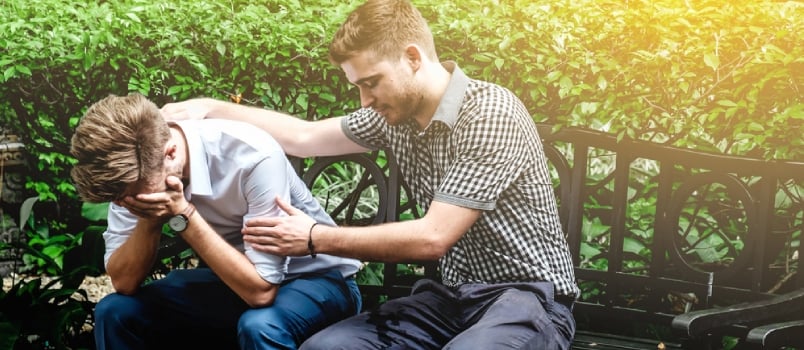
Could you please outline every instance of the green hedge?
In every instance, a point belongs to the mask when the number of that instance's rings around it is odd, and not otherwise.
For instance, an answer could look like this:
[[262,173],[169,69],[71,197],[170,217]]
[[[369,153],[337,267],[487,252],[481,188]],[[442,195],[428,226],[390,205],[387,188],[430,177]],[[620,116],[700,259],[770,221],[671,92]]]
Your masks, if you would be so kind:
[[[637,138],[708,151],[777,159],[804,159],[802,86],[804,75],[804,3],[793,1],[753,1],[728,4],[721,0],[682,1],[678,0],[413,0],[431,23],[442,60],[456,60],[470,76],[496,82],[516,92],[531,110],[535,120],[553,123],[560,127],[577,126],[606,130],[624,138]],[[281,110],[310,120],[348,112],[359,104],[357,92],[326,59],[327,46],[334,31],[354,5],[337,0],[272,0],[259,2],[175,0],[167,3],[139,0],[88,3],[74,0],[3,0],[0,9],[0,126],[21,135],[30,155],[27,187],[58,210],[38,210],[37,217],[51,218],[32,232],[47,238],[31,254],[61,271],[55,261],[74,241],[63,242],[60,235],[80,240],[83,232],[103,229],[86,225],[102,218],[86,206],[84,216],[69,179],[69,143],[73,128],[86,107],[107,95],[141,91],[159,104],[203,95],[224,99],[240,96],[243,103]],[[19,292],[0,294],[0,302],[22,306],[18,314],[0,315],[0,349],[11,348],[20,335],[40,335],[39,343],[91,343],[91,339],[62,339],[82,326],[92,306],[70,298],[86,269],[68,269],[66,261],[61,290],[39,289],[39,280],[18,285]],[[32,305],[59,306],[56,310],[26,308]],[[41,330],[41,318],[58,323]],[[70,251],[84,258],[91,253]]]
[[[804,159],[802,86],[804,71],[804,47],[802,43],[804,4],[797,2],[741,2],[732,5],[722,1],[520,0],[499,1],[479,0],[449,1],[417,0],[416,4],[430,21],[443,60],[456,60],[470,75],[502,84],[520,94],[537,121],[607,130],[622,137],[649,139],[683,147],[768,158]],[[234,0],[202,2],[185,0],[162,3],[139,0],[93,3],[71,0],[6,0],[0,8],[0,119],[23,137],[34,158],[30,185],[43,197],[54,199],[75,198],[66,173],[72,160],[66,157],[71,130],[85,107],[106,95],[140,91],[160,103],[202,95],[223,98],[240,95],[245,103],[281,110],[310,119],[342,114],[358,105],[357,92],[349,87],[339,69],[326,61],[326,49],[332,34],[353,5],[336,0],[271,0],[258,3]]]
[[[437,17],[436,31],[442,39],[441,58],[455,58],[479,76],[512,88],[525,100],[537,119],[564,125],[583,126],[606,130],[628,137],[647,139],[679,146],[733,154],[746,154],[758,157],[804,159],[804,143],[802,139],[804,80],[804,3],[752,1],[745,2],[660,0],[626,1],[589,0],[575,1],[477,1],[438,5],[440,12],[450,17]],[[458,12],[448,10],[457,6]]]

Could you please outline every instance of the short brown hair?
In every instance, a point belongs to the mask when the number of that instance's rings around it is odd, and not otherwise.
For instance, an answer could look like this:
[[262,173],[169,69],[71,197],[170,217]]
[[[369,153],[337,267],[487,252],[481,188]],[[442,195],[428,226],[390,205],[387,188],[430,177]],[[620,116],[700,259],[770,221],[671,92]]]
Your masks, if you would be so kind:
[[105,202],[119,199],[128,185],[141,180],[146,180],[164,167],[164,149],[170,137],[170,131],[157,106],[142,95],[135,93],[123,97],[111,95],[90,106],[76,128],[71,140],[71,154],[78,160],[70,173],[81,200],[88,202]]
[[395,59],[402,55],[405,46],[412,43],[419,45],[430,59],[437,60],[436,51],[432,34],[425,20],[417,9],[407,0],[369,0],[352,12],[336,33],[329,47],[329,59],[334,64],[339,65],[359,53],[371,50],[380,59]]

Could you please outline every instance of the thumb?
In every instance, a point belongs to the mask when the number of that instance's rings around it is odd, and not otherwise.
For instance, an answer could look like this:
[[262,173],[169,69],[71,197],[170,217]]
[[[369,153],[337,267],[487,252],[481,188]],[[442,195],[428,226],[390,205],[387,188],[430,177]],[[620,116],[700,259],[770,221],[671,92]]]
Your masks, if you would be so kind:
[[292,216],[299,215],[303,215],[304,213],[300,210],[294,207],[281,198],[282,197],[277,196],[275,201],[278,207],[289,215]]
[[183,191],[183,184],[179,178],[179,177],[171,175],[172,176],[167,176],[166,181],[166,183],[167,189],[179,192]]

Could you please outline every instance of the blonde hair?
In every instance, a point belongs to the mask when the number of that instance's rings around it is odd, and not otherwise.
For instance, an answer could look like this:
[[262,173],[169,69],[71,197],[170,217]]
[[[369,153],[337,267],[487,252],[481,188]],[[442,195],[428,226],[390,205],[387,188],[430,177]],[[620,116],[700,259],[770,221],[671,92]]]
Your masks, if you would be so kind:
[[71,154],[78,160],[70,173],[80,198],[87,202],[105,202],[119,199],[128,185],[143,180],[147,181],[164,167],[164,148],[170,137],[170,131],[157,106],[142,95],[135,93],[123,97],[111,95],[90,106],[76,128],[71,140]]
[[360,53],[369,51],[375,54],[379,59],[395,59],[401,56],[405,47],[410,44],[417,44],[431,60],[436,61],[437,57],[433,37],[427,23],[418,10],[407,0],[369,0],[352,12],[336,33],[329,47],[329,60],[334,64],[338,65]]

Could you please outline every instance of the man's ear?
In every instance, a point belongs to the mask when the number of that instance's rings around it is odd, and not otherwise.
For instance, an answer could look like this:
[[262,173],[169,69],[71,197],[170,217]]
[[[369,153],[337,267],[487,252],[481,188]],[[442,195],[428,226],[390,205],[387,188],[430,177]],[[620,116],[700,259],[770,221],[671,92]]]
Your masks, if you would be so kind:
[[413,71],[415,72],[421,67],[422,63],[422,55],[421,48],[414,44],[409,44],[405,49],[405,53],[404,58],[410,66]]
[[170,143],[166,145],[165,152],[165,157],[169,159],[173,160],[176,158],[177,152],[177,145],[174,143]]

